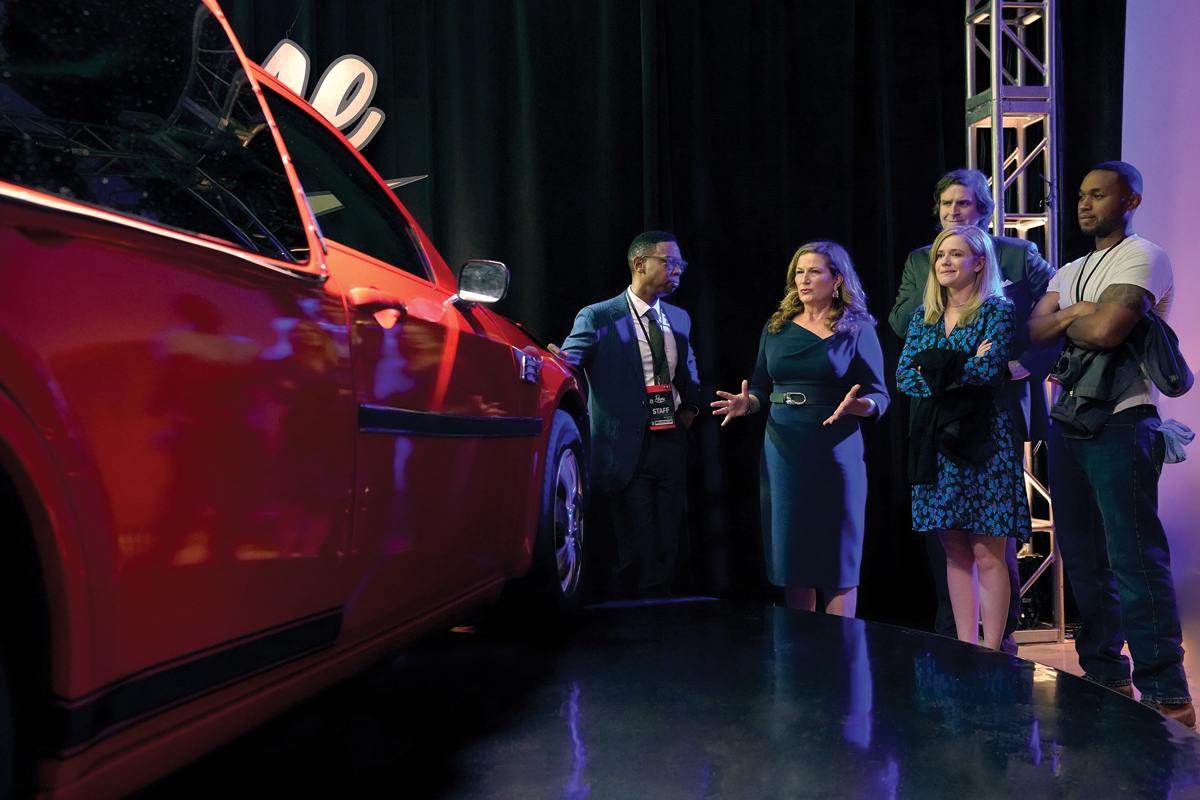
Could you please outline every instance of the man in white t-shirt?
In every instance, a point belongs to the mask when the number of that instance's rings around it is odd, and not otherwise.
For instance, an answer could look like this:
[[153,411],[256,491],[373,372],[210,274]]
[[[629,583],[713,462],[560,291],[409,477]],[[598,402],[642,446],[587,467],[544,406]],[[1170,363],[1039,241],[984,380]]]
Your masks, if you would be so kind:
[[[1104,426],[1089,439],[1074,438],[1056,421],[1051,424],[1049,463],[1050,487],[1058,538],[1082,619],[1075,646],[1086,677],[1132,697],[1129,660],[1121,652],[1126,641],[1133,659],[1132,682],[1142,693],[1142,702],[1194,729],[1196,719],[1183,666],[1182,636],[1166,536],[1157,514],[1157,485],[1164,455],[1154,389],[1143,365],[1142,374],[1118,397]],[[1132,233],[1132,217],[1141,200],[1142,177],[1131,165],[1116,160],[1093,167],[1081,185],[1077,212],[1083,233],[1095,236],[1095,251],[1059,269],[1029,319],[1030,342],[1033,347],[1050,347],[1065,338],[1068,345],[1087,350],[1109,350],[1122,344],[1135,325],[1148,312],[1167,318],[1174,291],[1170,260],[1161,248]]]

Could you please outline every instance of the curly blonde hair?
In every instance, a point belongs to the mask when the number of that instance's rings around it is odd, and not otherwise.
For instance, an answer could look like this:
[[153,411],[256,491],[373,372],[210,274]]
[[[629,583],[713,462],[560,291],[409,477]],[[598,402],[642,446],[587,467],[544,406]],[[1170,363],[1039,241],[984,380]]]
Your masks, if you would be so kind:
[[863,323],[873,326],[877,323],[866,309],[866,296],[848,253],[840,244],[826,240],[817,240],[802,245],[792,257],[787,271],[785,296],[768,323],[768,330],[772,333],[778,333],[804,309],[795,281],[798,261],[805,254],[817,254],[823,256],[833,276],[841,276],[843,280],[825,324],[829,330],[837,332],[853,330]]

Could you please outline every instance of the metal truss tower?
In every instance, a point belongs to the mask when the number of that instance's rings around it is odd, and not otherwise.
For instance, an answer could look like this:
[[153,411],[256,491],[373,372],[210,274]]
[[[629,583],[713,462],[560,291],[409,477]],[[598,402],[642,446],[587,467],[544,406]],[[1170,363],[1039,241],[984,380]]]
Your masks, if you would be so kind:
[[981,170],[991,178],[995,206],[992,231],[998,236],[1010,231],[1025,239],[1031,229],[1041,228],[1043,251],[1050,264],[1058,266],[1058,240],[1055,213],[1057,174],[1060,162],[1056,112],[1057,101],[1056,58],[1056,0],[966,0],[967,141],[968,165]]
[[[1060,158],[1057,121],[1056,38],[1056,0],[966,0],[966,53],[967,87],[966,118],[968,165],[989,175],[995,204],[991,229],[997,235],[1015,234],[1026,239],[1031,230],[1040,229],[1042,250],[1051,265],[1059,265],[1057,191]],[[1022,582],[1021,593],[1024,598],[1044,576],[1049,576],[1052,625],[1015,632],[1017,643],[1064,641],[1063,565],[1055,536],[1051,498],[1044,485],[1033,475],[1031,449],[1027,444],[1025,458],[1026,487],[1031,506],[1035,498],[1043,499],[1050,510],[1045,519],[1033,519],[1033,529],[1047,534],[1049,549],[1034,573]],[[1035,555],[1032,546],[1025,545],[1022,556]]]

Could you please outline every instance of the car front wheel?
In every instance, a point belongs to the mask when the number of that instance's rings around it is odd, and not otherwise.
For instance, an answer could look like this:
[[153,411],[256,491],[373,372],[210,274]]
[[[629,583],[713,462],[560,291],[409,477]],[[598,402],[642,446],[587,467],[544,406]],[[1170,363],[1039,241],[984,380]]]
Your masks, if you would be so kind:
[[556,410],[548,442],[540,501],[539,519],[531,566],[524,578],[511,582],[506,591],[508,604],[515,617],[536,625],[547,620],[565,621],[582,607],[589,575],[587,529],[585,518],[587,477],[581,436],[575,420],[565,411]]
[[540,498],[539,516],[531,564],[525,576],[510,581],[506,587],[495,618],[505,624],[542,632],[547,621],[557,630],[557,624],[569,621],[581,607],[586,597],[591,567],[588,556],[591,548],[587,535],[585,512],[587,501],[587,478],[582,441],[576,421],[566,411],[556,410],[548,442]]
[[560,410],[556,414],[548,451],[547,468],[544,485],[539,536],[539,543],[545,550],[542,558],[548,558],[552,547],[561,603],[569,605],[575,603],[581,594],[584,563],[584,467],[582,461],[582,442],[575,422],[567,413]]

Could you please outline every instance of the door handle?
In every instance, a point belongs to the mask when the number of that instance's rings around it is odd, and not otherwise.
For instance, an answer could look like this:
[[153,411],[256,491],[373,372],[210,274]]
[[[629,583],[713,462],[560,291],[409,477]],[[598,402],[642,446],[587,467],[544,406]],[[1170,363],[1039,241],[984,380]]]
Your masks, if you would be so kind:
[[37,246],[47,249],[56,249],[71,243],[78,238],[74,235],[64,231],[51,228],[37,228],[17,224],[16,229],[28,240]]
[[350,290],[349,295],[350,303],[358,310],[364,313],[371,314],[379,325],[385,329],[389,329],[394,326],[399,319],[407,313],[406,305],[400,298],[372,287],[358,287]]

